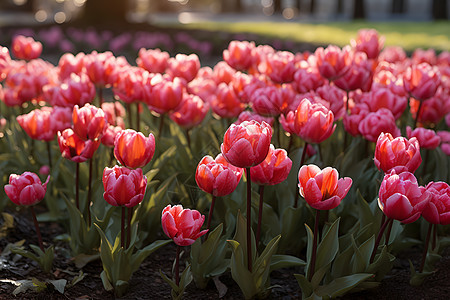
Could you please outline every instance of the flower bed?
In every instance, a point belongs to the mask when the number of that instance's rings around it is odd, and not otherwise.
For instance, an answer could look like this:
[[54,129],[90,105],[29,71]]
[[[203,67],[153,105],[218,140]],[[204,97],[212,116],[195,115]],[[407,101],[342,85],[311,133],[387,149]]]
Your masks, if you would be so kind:
[[[332,45],[303,53],[276,50],[267,44],[256,46],[254,42],[232,41],[223,52],[223,60],[210,67],[202,67],[196,54],[170,54],[160,49],[140,48],[134,65],[108,51],[62,55],[56,66],[40,58],[43,45],[30,38],[16,36],[10,49],[2,47],[0,57],[2,116],[1,159],[5,190],[0,207],[5,210],[1,232],[11,242],[3,244],[2,259],[7,269],[13,269],[18,254],[34,261],[42,270],[37,279],[27,275],[1,283],[18,285],[13,294],[43,290],[67,293],[90,278],[82,270],[90,270],[106,290],[97,294],[114,293],[118,296],[137,295],[132,277],[156,255],[165,260],[157,277],[174,299],[210,292],[214,282],[219,296],[226,295],[226,281],[235,298],[239,287],[243,298],[269,297],[273,280],[290,290],[285,293],[273,289],[273,295],[309,298],[338,296],[377,288],[398,261],[395,256],[414,246],[423,250],[423,257],[411,261],[410,285],[418,286],[436,271],[435,267],[448,244],[450,150],[449,53],[417,49],[410,58],[398,47],[383,47],[383,39],[373,30],[361,30],[348,47],[340,48]],[[26,241],[10,238],[17,221],[22,219],[28,208],[31,212],[36,237],[28,235]],[[39,231],[53,224],[57,229],[54,235],[45,232],[43,240]],[[8,198],[23,208],[13,214]],[[67,266],[62,257],[71,258],[74,265]],[[124,45],[136,40],[131,36]],[[291,288],[296,279],[298,290]],[[282,278],[288,278],[290,283],[285,285]],[[173,269],[166,260],[174,261]]]

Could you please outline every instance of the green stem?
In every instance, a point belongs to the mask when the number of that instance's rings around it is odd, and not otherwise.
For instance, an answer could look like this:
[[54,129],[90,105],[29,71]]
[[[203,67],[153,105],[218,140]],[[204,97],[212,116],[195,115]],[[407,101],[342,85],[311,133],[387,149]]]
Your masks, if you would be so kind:
[[212,198],[212,200],[208,216],[207,226],[207,230],[208,230],[205,236],[205,241],[207,240],[210,232],[210,227],[211,221],[213,214],[213,212],[215,204],[216,196],[213,195]]
[[191,151],[191,143],[190,134],[190,130],[188,129],[186,129],[185,134],[186,134],[186,138],[188,146],[188,147]]
[[125,206],[122,206],[121,217],[121,247],[124,248],[125,240]]
[[371,263],[372,263],[374,259],[380,242],[386,228],[386,227],[390,221],[390,220],[388,217],[387,219],[382,225],[380,229],[374,245],[373,251],[371,255],[370,262]]
[[80,210],[79,199],[79,163],[76,163],[76,167],[75,190],[75,201],[77,209]]
[[40,231],[38,222],[36,216],[35,211],[33,206],[30,206],[31,211],[33,220],[35,227],[38,238],[40,249],[44,252],[45,252],[42,239],[41,233]]
[[133,128],[132,123],[132,109],[130,103],[126,103],[126,108],[127,112],[128,122],[129,128]]
[[179,264],[181,248],[178,244],[177,247],[176,255],[175,268],[175,281],[177,286],[179,286],[180,279],[179,270]]
[[48,141],[47,144],[48,160],[49,166],[51,171],[52,167],[52,163],[51,146],[50,141]]
[[97,88],[97,92],[99,99],[99,106],[100,108],[103,103],[103,90],[101,86],[98,86]]
[[138,101],[136,104],[136,129],[139,133],[140,129],[140,111],[139,113],[140,104]]
[[127,241],[126,246],[128,249],[130,245],[131,235],[131,224],[133,212],[133,207],[128,207],[127,209],[128,215],[127,222],[128,220],[127,227]]
[[164,125],[164,118],[165,114],[161,114],[160,117],[160,121],[158,135],[158,137],[159,139],[162,135],[162,133]]
[[251,234],[251,182],[250,167],[246,167],[247,183],[247,249],[248,269],[251,273],[252,271],[252,255]]
[[89,228],[91,225],[91,212],[90,214],[91,198],[92,195],[91,188],[93,163],[93,158],[89,159],[89,168],[88,187],[88,191],[86,205],[86,211],[88,218],[88,222]]
[[259,188],[259,192],[260,196],[259,203],[258,222],[257,224],[256,243],[256,247],[258,247],[260,239],[261,232],[261,228],[263,213],[263,203],[264,189],[264,185],[260,185]]
[[393,224],[393,219],[390,219],[390,221],[388,225],[386,234],[385,239],[385,245],[387,246],[389,245],[389,241],[390,237]]
[[[309,143],[305,142],[302,152],[302,154],[300,164],[300,169],[303,165],[305,160],[306,154],[306,149]],[[296,208],[298,207],[299,191],[299,187],[297,183],[296,188],[295,197],[294,208]]]
[[320,210],[316,210],[315,223],[314,227],[313,242],[313,246],[312,250],[310,266],[308,272],[308,281],[311,281],[315,271],[316,258],[317,254],[318,232],[318,226],[320,214]]
[[425,265],[426,258],[428,251],[431,234],[433,225],[432,223],[429,223],[426,239],[424,246],[424,251],[423,251],[421,264],[419,268],[419,272],[422,273]]

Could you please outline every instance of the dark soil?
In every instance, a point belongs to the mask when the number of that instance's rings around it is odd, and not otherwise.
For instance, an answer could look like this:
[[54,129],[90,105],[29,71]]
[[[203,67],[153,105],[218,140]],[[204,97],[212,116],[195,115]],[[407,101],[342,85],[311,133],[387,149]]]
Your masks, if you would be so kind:
[[[63,255],[68,251],[68,245],[61,242],[51,242],[54,237],[66,231],[56,223],[45,223],[40,226],[46,247],[52,243],[57,245],[52,274],[43,274],[37,265],[27,258],[21,258],[14,264],[4,263],[0,279],[0,299],[114,299],[114,294],[104,289],[100,277],[102,266],[100,259],[83,267],[82,271],[86,274],[85,278],[73,286],[65,289],[63,295],[49,286],[41,292],[33,292],[29,291],[13,296],[12,292],[17,287],[4,280],[22,280],[36,278],[41,281],[60,279],[65,279],[69,282],[74,278],[74,274],[79,272],[71,260]],[[424,281],[423,285],[419,287],[414,287],[409,284],[410,276],[408,258],[417,266],[421,258],[421,248],[413,248],[398,255],[394,267],[377,288],[347,295],[341,299],[447,299],[450,294],[450,249],[444,252],[443,258],[436,266],[436,272]],[[175,244],[170,244],[155,252],[146,259],[131,279],[129,291],[122,299],[170,299],[170,286],[162,280],[159,270],[169,274],[171,269],[176,250]],[[38,244],[33,224],[27,210],[12,211],[8,208],[7,212],[14,215],[15,227],[9,230],[7,236],[0,241],[0,255],[8,243],[13,243],[23,239],[28,243]],[[301,299],[301,293],[294,274],[302,271],[294,268],[271,272],[271,283],[274,287],[270,299]],[[205,290],[196,289],[194,282],[186,290],[184,299],[219,299],[219,294],[212,280]],[[220,280],[228,289],[223,299],[243,299],[240,289],[228,272],[221,276]]]

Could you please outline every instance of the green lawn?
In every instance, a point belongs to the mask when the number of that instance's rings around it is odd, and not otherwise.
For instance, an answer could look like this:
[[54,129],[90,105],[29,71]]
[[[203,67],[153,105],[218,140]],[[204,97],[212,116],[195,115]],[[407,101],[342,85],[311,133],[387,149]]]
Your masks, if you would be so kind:
[[176,25],[182,28],[213,30],[211,31],[243,32],[254,33],[284,39],[290,39],[301,42],[309,42],[317,44],[335,44],[341,46],[348,44],[351,38],[355,37],[358,30],[362,28],[375,28],[381,35],[385,36],[385,45],[397,45],[402,47],[406,50],[411,51],[417,48],[433,48],[437,50],[450,50],[450,22],[444,21],[442,22],[342,22],[317,24],[297,23],[288,22],[284,23],[264,22],[237,22],[233,23],[213,22],[208,22],[194,23],[183,25]]

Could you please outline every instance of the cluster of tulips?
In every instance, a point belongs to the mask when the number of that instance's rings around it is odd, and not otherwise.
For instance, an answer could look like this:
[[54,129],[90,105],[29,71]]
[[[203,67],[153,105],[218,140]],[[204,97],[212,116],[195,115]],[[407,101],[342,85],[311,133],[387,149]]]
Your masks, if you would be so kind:
[[[171,56],[160,49],[140,49],[134,65],[110,52],[64,53],[56,66],[40,58],[43,45],[29,37],[15,36],[11,48],[0,48],[0,96],[4,116],[21,111],[17,118],[2,119],[3,139],[13,136],[13,123],[17,122],[31,139],[46,142],[48,158],[27,158],[47,179],[43,184],[38,175],[28,170],[21,175],[11,174],[4,190],[13,203],[31,208],[40,246],[34,258],[49,272],[54,248],[44,248],[33,206],[44,198],[48,185],[55,190],[46,206],[51,212],[64,197],[67,206],[60,211],[70,215],[71,245],[74,257],[81,253],[100,256],[103,263],[102,280],[105,288],[123,296],[131,276],[146,256],[169,242],[140,236],[138,232],[157,226],[150,220],[156,211],[163,231],[177,246],[172,280],[161,270],[161,276],[171,285],[173,298],[180,299],[193,279],[199,288],[204,288],[209,280],[230,271],[246,299],[267,296],[270,292],[270,270],[291,266],[302,267],[303,274],[295,274],[304,299],[335,297],[348,292],[377,286],[392,266],[393,254],[406,234],[405,225],[415,223],[421,217],[430,224],[426,235],[420,234],[422,225],[413,228],[416,245],[425,236],[424,253],[418,272],[413,271],[411,283],[418,284],[433,271],[433,263],[449,241],[444,237],[438,240],[438,233],[447,234],[450,221],[450,188],[448,184],[450,163],[450,53],[417,49],[410,58],[400,47],[383,47],[383,38],[374,30],[360,30],[351,44],[342,48],[332,45],[314,52],[294,53],[245,41],[232,41],[223,52],[223,60],[212,67],[202,67],[196,54]],[[52,142],[56,136],[61,156],[75,165],[75,189],[62,174],[64,160],[53,161]],[[103,182],[103,197],[110,206],[121,208],[117,212],[95,198],[97,177]],[[191,245],[189,263],[180,276],[181,249]],[[194,182],[208,195],[186,191]],[[39,146],[31,142],[30,156],[39,156]],[[84,161],[89,163],[87,182],[81,175]],[[98,162],[104,163],[102,175],[96,177]],[[241,180],[244,174],[247,188],[245,202]],[[204,228],[203,211],[209,211]],[[153,193],[147,202],[146,192],[149,188]],[[252,182],[260,187],[257,192],[252,189]],[[260,202],[251,200],[256,192]],[[227,201],[217,201],[217,197],[227,197]],[[181,204],[196,206],[186,210]]]

